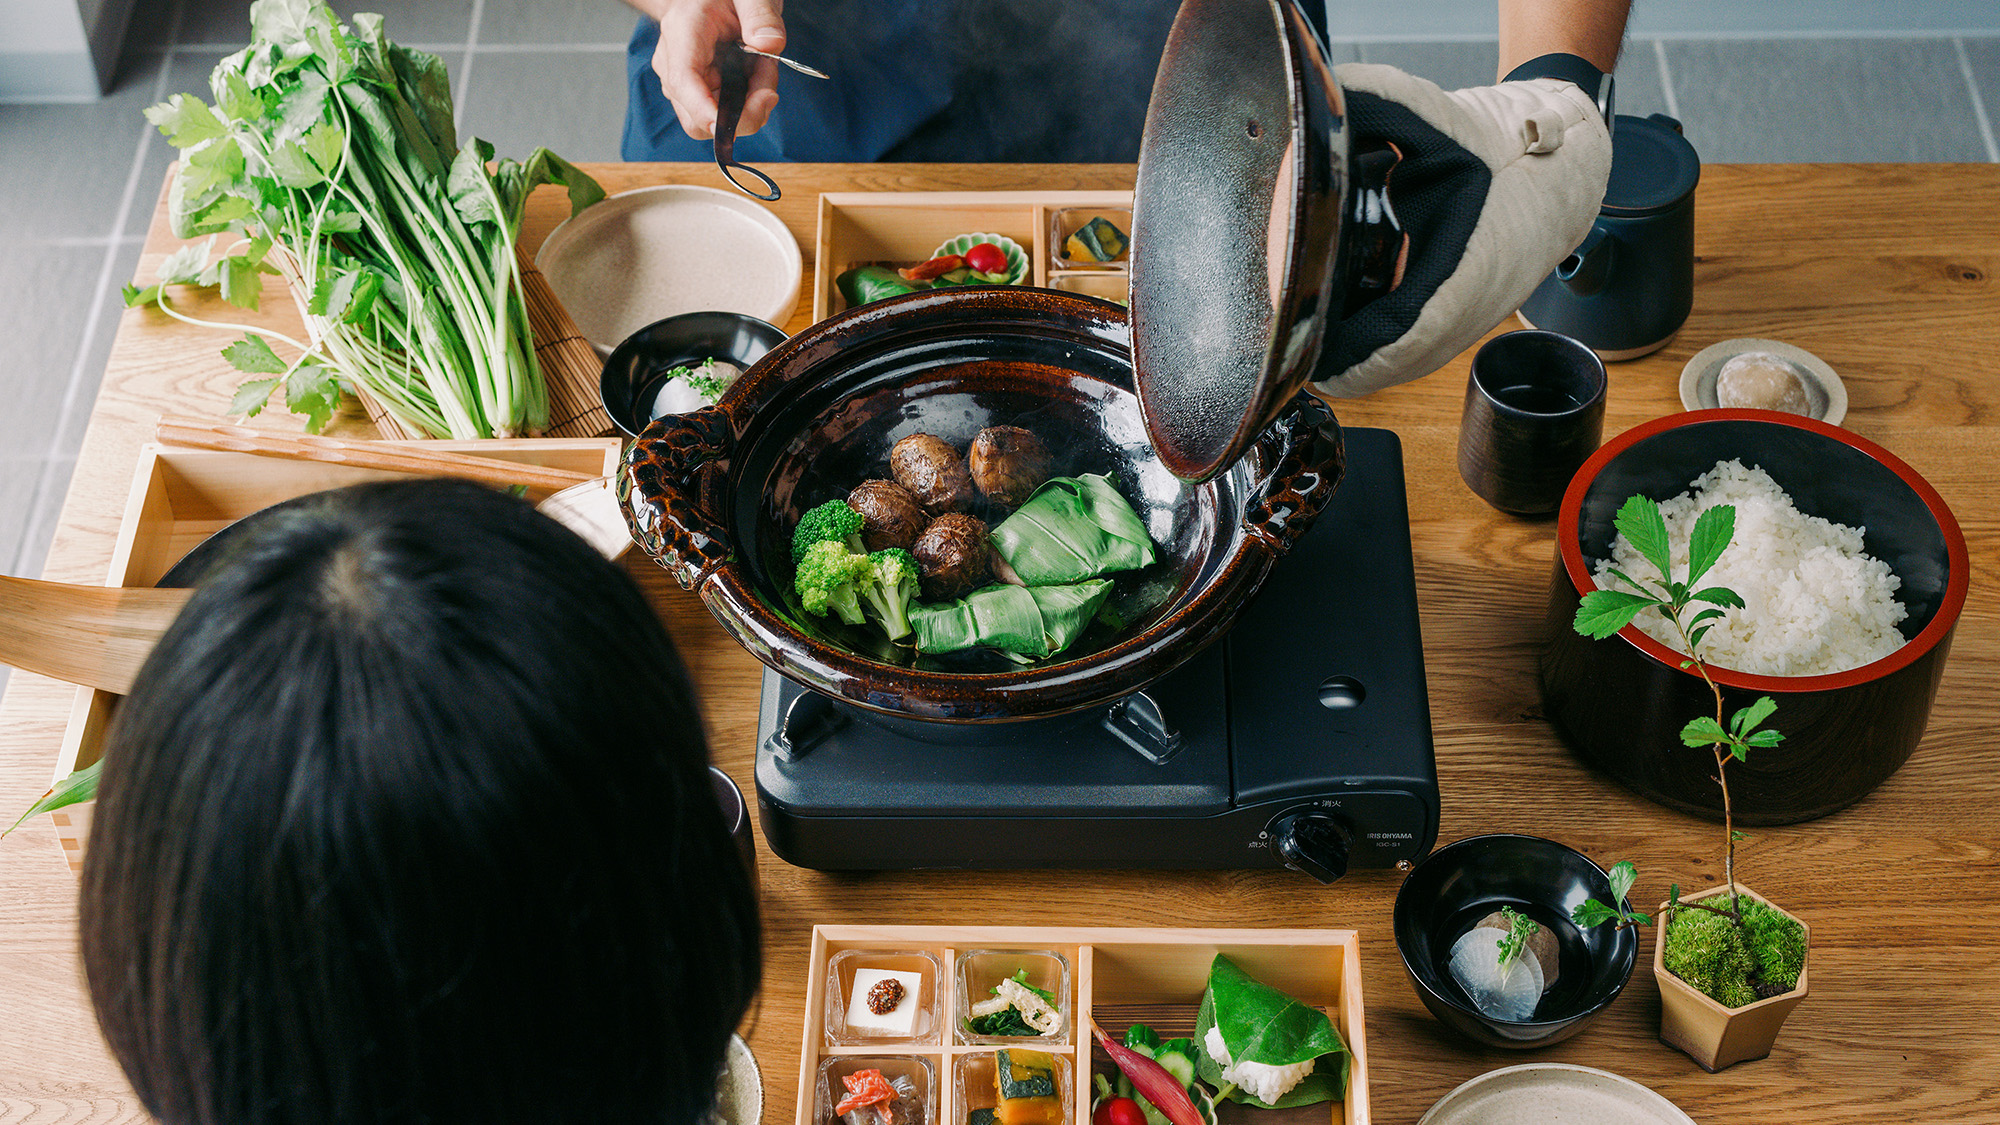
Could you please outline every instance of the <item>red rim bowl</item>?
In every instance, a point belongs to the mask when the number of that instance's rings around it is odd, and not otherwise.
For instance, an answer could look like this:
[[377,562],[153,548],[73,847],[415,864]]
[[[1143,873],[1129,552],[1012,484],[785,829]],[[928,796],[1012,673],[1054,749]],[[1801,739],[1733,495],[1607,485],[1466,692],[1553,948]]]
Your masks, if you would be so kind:
[[1901,767],[1921,740],[1969,584],[1969,559],[1963,534],[1943,498],[1916,471],[1888,450],[1847,430],[1804,417],[1761,410],[1702,410],[1663,417],[1626,431],[1601,447],[1572,478],[1559,511],[1556,557],[1540,674],[1545,712],[1567,744],[1587,761],[1643,796],[1682,811],[1720,820],[1721,800],[1710,755],[1681,745],[1678,732],[1689,719],[1713,710],[1713,700],[1696,672],[1679,667],[1685,658],[1631,625],[1601,642],[1576,634],[1571,624],[1583,593],[1596,589],[1590,561],[1608,556],[1617,506],[1636,492],[1660,501],[1687,491],[1693,479],[1727,458],[1764,468],[1806,513],[1865,530],[1866,552],[1888,563],[1903,583],[1897,595],[1907,608],[1903,646],[1882,659],[1839,673],[1782,678],[1711,667],[1730,713],[1766,694],[1779,704],[1770,724],[1786,734],[1785,742],[1730,767],[1735,819],[1746,824],[1785,824],[1824,816],[1861,799]]

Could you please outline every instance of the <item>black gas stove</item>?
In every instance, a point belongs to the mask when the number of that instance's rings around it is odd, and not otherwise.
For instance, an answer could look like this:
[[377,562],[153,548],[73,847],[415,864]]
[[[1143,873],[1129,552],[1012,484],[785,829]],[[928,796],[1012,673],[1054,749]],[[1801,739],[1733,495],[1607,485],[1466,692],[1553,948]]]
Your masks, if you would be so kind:
[[989,869],[1235,869],[1291,867],[1330,882],[1351,867],[1380,868],[1413,862],[1429,852],[1438,829],[1439,803],[1419,627],[1400,441],[1387,430],[1345,429],[1346,477],[1318,522],[1277,565],[1257,596],[1227,635],[1170,674],[1107,707],[1049,719],[985,725],[923,723],[851,708],[766,670],[763,681],[755,775],[761,824],[774,853],[794,865],[826,870]]

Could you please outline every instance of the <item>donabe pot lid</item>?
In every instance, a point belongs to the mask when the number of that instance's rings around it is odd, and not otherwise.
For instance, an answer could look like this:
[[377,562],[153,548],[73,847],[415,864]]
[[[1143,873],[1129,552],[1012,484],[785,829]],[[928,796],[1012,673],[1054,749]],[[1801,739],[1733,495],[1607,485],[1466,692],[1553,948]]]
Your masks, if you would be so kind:
[[1130,310],[1135,383],[1148,436],[1164,464],[1183,480],[1206,481],[1234,464],[1309,377],[1319,356],[1329,313],[1341,315],[1336,256],[1348,183],[1348,142],[1341,94],[1313,29],[1292,0],[1185,0],[1170,31],[1149,104],[1134,184]]

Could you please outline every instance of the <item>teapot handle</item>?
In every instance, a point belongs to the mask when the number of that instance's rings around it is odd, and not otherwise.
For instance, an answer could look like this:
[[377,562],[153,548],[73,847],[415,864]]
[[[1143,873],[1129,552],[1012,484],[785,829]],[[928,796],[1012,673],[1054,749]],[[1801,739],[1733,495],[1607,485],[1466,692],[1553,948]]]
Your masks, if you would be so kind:
[[1287,553],[1295,542],[1309,530],[1336,491],[1345,467],[1344,445],[1340,425],[1327,405],[1309,393],[1300,393],[1257,442],[1260,459],[1274,468],[1256,490],[1257,500],[1247,510],[1243,522],[1246,533],[1277,556]]
[[732,552],[724,523],[713,506],[713,498],[703,495],[705,469],[734,455],[738,437],[728,412],[713,406],[689,413],[664,415],[650,424],[628,448],[621,461],[616,490],[635,541],[671,573],[685,590],[694,588],[728,561]]

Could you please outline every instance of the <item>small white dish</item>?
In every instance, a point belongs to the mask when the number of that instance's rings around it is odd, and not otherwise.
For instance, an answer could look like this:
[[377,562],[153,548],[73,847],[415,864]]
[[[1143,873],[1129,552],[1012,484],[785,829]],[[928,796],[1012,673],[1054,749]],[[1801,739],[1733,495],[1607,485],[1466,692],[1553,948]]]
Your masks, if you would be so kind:
[[1740,355],[1755,352],[1769,353],[1788,363],[1800,376],[1805,386],[1809,409],[1808,416],[1838,426],[1844,418],[1848,403],[1844,383],[1830,366],[1813,354],[1795,346],[1774,340],[1751,338],[1739,338],[1720,342],[1698,352],[1685,364],[1679,385],[1680,398],[1686,410],[1713,409],[1720,406],[1716,391],[1717,375],[1728,361]]
[[797,308],[802,274],[800,247],[784,224],[765,207],[738,194],[693,185],[662,185],[613,195],[556,226],[537,253],[536,264],[581,331],[603,357],[633,332],[664,318],[688,312],[719,311],[748,314],[782,328]]
[[746,1042],[738,1035],[733,1034],[727,1047],[724,1065],[718,1080],[716,1097],[702,1125],[761,1125],[763,1098],[761,1072]]
[[1492,1071],[1465,1082],[1439,1100],[1420,1120],[1418,1125],[1546,1125],[1550,1122],[1617,1122],[1623,1125],[1695,1125],[1694,1121],[1664,1097],[1637,1082],[1603,1070],[1568,1064],[1526,1064]]

